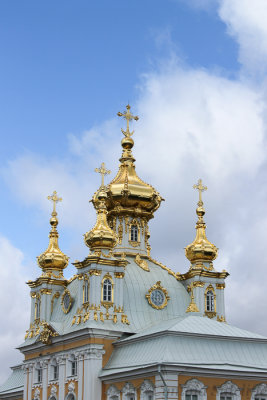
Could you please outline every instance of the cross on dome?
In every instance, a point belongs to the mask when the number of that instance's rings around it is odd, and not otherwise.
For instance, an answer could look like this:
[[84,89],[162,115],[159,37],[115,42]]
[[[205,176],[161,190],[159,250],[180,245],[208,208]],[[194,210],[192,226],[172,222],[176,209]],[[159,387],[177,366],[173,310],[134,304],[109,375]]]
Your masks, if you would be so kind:
[[105,175],[107,175],[111,173],[111,171],[106,169],[104,161],[103,164],[102,162],[100,168],[95,168],[95,172],[100,173],[101,175],[101,186],[103,189],[104,185],[104,179]]
[[56,213],[56,203],[60,202],[61,200],[62,202],[62,198],[60,198],[57,196],[57,192],[55,190],[52,195],[47,197],[47,199],[52,201],[53,203],[53,213]]
[[131,137],[133,135],[134,131],[130,132],[129,127],[129,123],[133,118],[136,122],[139,118],[138,116],[134,116],[130,111],[131,106],[128,104],[126,107],[127,111],[122,112],[124,113],[119,112],[116,114],[120,117],[123,117],[127,122],[127,127],[125,132],[122,128],[121,130],[123,134],[127,137]]
[[202,197],[202,192],[207,190],[207,186],[203,186],[202,181],[202,179],[199,179],[197,184],[193,185],[193,188],[199,191],[199,203],[202,204],[203,204]]

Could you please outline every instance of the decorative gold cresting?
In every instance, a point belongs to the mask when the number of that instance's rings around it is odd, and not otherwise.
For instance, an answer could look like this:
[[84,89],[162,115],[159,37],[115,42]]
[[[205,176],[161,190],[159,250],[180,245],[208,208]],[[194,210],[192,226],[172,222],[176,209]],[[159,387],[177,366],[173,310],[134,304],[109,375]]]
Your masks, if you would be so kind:
[[38,257],[37,258],[39,266],[46,272],[50,272],[57,271],[61,272],[68,264],[69,257],[66,256],[60,249],[58,243],[58,238],[59,236],[57,231],[58,219],[57,220],[56,204],[60,201],[62,201],[62,198],[59,198],[55,190],[52,195],[47,197],[47,198],[53,202],[53,210],[51,214],[50,224],[52,228],[49,235],[49,244],[47,250]]
[[200,263],[207,262],[211,265],[211,269],[213,269],[212,265],[212,261],[217,257],[218,251],[215,245],[208,241],[206,234],[206,225],[203,218],[205,214],[205,210],[203,206],[202,195],[203,191],[207,190],[207,187],[202,185],[202,181],[203,180],[199,179],[198,183],[193,186],[193,188],[199,190],[199,200],[197,204],[198,206],[196,212],[198,216],[198,220],[196,224],[196,237],[194,241],[189,245],[185,248],[185,252],[186,256],[191,262],[193,266]]
[[97,197],[93,199],[94,206],[97,212],[97,220],[95,225],[93,229],[84,235],[84,239],[87,246],[93,251],[104,249],[108,249],[111,250],[116,244],[118,239],[116,234],[109,226],[107,220],[107,215],[108,213],[106,205],[107,195],[104,185],[104,176],[110,172],[105,169],[104,163],[102,163],[100,169],[96,168],[95,171],[101,173],[102,177],[101,185],[97,193]]
[[104,161],[103,164],[102,162],[100,168],[95,168],[95,172],[100,173],[101,175],[101,188],[104,188],[104,179],[105,175],[107,175],[111,173],[111,171],[106,169],[105,165]]

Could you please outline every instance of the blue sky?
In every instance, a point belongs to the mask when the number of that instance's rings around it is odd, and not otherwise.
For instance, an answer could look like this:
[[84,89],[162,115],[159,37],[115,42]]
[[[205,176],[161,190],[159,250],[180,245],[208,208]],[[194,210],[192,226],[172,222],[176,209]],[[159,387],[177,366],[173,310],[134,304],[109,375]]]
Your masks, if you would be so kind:
[[[51,159],[64,159],[68,150],[66,138],[69,133],[77,134],[114,116],[118,110],[123,108],[127,102],[134,103],[140,94],[139,87],[142,83],[142,76],[152,70],[157,70],[174,51],[183,62],[191,66],[206,68],[218,68],[229,76],[234,76],[239,68],[237,60],[237,45],[226,33],[225,24],[217,17],[215,9],[207,10],[195,10],[178,1],[152,1],[128,3],[121,1],[112,2],[106,1],[97,2],[79,1],[38,2],[34,1],[1,2],[0,9],[1,84],[0,95],[0,107],[1,111],[0,128],[2,143],[0,147],[1,165],[4,169],[9,161],[22,155],[32,152]],[[34,217],[35,207],[31,210],[23,208],[20,202],[8,191],[2,181],[2,202],[4,210],[10,210],[2,215],[2,233],[12,238],[16,246],[23,247],[32,257],[35,249],[25,243],[25,225],[31,226],[32,234],[38,235]]]
[[[258,307],[264,295],[264,289],[258,282],[267,279],[267,261],[262,259],[265,253],[266,211],[266,121],[267,7],[264,0],[254,0],[252,8],[250,0],[189,0],[127,2],[49,1],[42,2],[13,0],[0,2],[0,133],[1,137],[0,158],[1,223],[0,228],[0,267],[3,289],[0,295],[0,316],[4,327],[0,339],[3,344],[0,357],[4,365],[11,365],[19,359],[16,353],[9,350],[20,343],[28,326],[29,291],[24,282],[37,277],[40,272],[36,264],[36,256],[46,249],[51,207],[46,197],[55,190],[64,198],[58,208],[61,249],[74,260],[84,258],[88,252],[81,236],[94,225],[95,213],[88,201],[101,182],[93,170],[104,160],[114,176],[118,167],[122,122],[115,116],[129,102],[141,120],[134,124],[135,153],[138,175],[156,187],[166,200],[150,223],[152,255],[177,271],[183,272],[189,267],[182,250],[194,237],[196,195],[191,187],[201,177],[209,189],[204,199],[207,210],[208,238],[220,248],[217,268],[231,271],[226,293],[227,314],[231,323],[250,330],[253,324],[257,332],[267,334],[266,312]],[[0,372],[0,380],[9,373],[5,366]],[[70,276],[75,270],[68,266],[65,276]]]

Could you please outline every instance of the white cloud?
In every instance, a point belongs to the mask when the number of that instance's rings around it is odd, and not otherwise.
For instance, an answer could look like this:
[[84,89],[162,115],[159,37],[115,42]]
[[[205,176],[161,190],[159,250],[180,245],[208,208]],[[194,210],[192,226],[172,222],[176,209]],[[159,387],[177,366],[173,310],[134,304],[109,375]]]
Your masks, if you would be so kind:
[[235,38],[239,45],[239,56],[241,64],[252,73],[266,72],[267,58],[267,26],[266,22],[267,18],[267,4],[265,0],[241,0],[221,0],[220,5],[219,14],[221,18],[226,24],[228,28],[228,32]]
[[29,325],[30,311],[30,299],[25,282],[29,277],[29,272],[23,263],[23,253],[18,249],[13,246],[7,238],[0,236],[0,265],[1,281],[0,302],[1,306],[0,311],[1,328],[0,333],[0,340],[1,344],[0,355],[1,360],[0,379],[1,384],[5,380],[10,373],[9,367],[22,361],[22,356],[19,351],[13,349],[23,342],[23,337],[25,332]]

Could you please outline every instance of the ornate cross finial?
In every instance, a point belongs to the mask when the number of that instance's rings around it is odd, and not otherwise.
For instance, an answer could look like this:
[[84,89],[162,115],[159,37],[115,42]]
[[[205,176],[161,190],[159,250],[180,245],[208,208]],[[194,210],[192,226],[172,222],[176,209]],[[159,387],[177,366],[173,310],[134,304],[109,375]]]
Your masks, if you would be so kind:
[[193,188],[198,190],[199,192],[199,202],[197,203],[201,203],[201,205],[203,204],[202,197],[202,192],[207,190],[207,186],[203,186],[202,181],[203,180],[199,179],[197,184],[193,185]]
[[125,132],[122,128],[121,130],[123,134],[127,137],[129,137],[133,135],[134,131],[130,132],[129,127],[129,123],[133,118],[136,122],[139,118],[138,116],[134,116],[130,111],[130,106],[129,103],[126,107],[127,111],[122,112],[124,113],[118,112],[117,115],[124,118],[127,122],[127,127]]
[[62,198],[60,198],[57,196],[57,192],[55,190],[52,195],[47,197],[47,199],[52,201],[53,203],[53,213],[56,213],[56,203],[62,201]]
[[110,173],[111,171],[106,169],[104,161],[103,164],[102,162],[100,168],[95,168],[95,172],[100,173],[101,175],[101,186],[103,189],[104,185],[104,179],[105,175],[111,174]]

